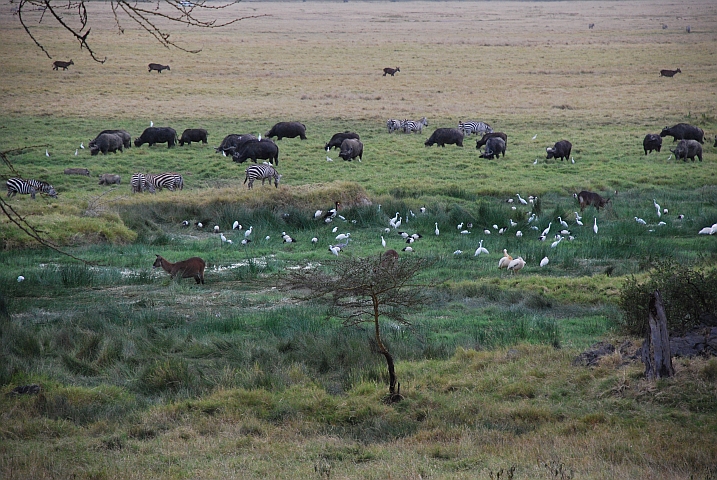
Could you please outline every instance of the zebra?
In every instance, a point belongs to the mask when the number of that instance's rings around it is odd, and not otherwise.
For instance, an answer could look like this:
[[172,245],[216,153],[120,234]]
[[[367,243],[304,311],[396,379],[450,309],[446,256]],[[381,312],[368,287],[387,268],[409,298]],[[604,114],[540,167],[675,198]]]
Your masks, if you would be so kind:
[[6,183],[8,192],[7,197],[15,196],[17,193],[26,194],[30,194],[32,199],[35,199],[36,192],[44,193],[54,198],[57,198],[57,193],[52,185],[46,182],[30,179],[26,180],[19,178],[9,178]]
[[470,121],[468,122],[459,122],[458,129],[463,131],[465,135],[475,134],[479,134],[492,133],[493,131],[491,126],[481,121]]
[[388,133],[393,133],[391,132],[397,131],[403,128],[403,122],[399,120],[393,119],[389,119],[387,122]]
[[403,131],[406,133],[411,133],[413,132],[418,133],[422,133],[423,126],[428,126],[428,122],[425,116],[418,121],[414,121],[404,120],[403,123]]
[[150,193],[155,193],[155,189],[153,185],[147,182],[145,173],[134,173],[131,178],[131,185],[133,193],[140,193],[146,190],[150,190]]
[[[176,173],[161,173],[159,174],[149,174],[145,175],[146,184],[150,186],[154,189],[161,190],[162,188],[166,188],[171,191],[178,189],[183,189],[183,179],[181,175]],[[154,193],[151,187],[150,192]]]
[[245,170],[246,176],[244,183],[248,183],[248,188],[252,189],[255,180],[262,179],[262,186],[268,178],[271,184],[272,178],[274,181],[276,189],[282,176],[272,166],[267,163],[263,163],[261,164],[251,165]]

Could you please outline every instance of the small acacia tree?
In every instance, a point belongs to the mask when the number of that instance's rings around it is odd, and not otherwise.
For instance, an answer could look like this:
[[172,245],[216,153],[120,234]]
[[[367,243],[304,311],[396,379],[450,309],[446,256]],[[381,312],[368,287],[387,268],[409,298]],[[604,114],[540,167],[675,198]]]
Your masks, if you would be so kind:
[[382,255],[363,258],[352,258],[348,257],[326,262],[319,268],[293,270],[282,278],[282,286],[300,293],[303,300],[319,299],[330,302],[332,315],[343,319],[344,326],[353,326],[362,323],[373,323],[377,351],[385,357],[389,376],[389,391],[387,402],[396,402],[401,400],[400,385],[397,381],[393,356],[382,340],[381,331],[381,319],[390,319],[405,327],[411,324],[404,315],[409,311],[415,311],[429,302],[425,289],[432,284],[419,283],[417,278],[420,273],[433,263],[433,260],[419,257],[400,258],[395,250],[389,250]]

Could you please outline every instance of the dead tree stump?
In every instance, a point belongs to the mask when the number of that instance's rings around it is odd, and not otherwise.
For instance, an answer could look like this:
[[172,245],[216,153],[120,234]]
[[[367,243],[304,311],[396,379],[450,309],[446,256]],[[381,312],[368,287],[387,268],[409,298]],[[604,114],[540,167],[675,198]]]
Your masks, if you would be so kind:
[[657,289],[650,298],[648,310],[649,311],[648,318],[649,327],[646,333],[646,337],[642,347],[642,360],[645,365],[645,374],[648,379],[652,380],[667,377],[674,375],[674,369],[671,360],[671,355],[669,337],[667,329],[667,319],[660,293]]

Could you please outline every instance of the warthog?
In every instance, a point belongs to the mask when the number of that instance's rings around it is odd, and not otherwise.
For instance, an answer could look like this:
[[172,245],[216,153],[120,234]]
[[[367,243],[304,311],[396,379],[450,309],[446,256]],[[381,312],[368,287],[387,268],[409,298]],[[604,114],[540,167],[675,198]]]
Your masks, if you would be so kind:
[[117,185],[121,184],[121,179],[120,175],[114,174],[103,174],[99,176],[99,185],[108,185],[117,184]]
[[86,168],[68,168],[64,170],[64,174],[69,175],[79,175],[90,176],[90,171]]

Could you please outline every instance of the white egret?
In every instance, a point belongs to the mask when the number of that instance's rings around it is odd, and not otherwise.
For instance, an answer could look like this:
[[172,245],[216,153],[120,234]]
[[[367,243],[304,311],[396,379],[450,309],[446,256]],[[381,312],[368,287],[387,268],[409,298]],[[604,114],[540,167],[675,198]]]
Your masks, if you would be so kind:
[[596,216],[594,219],[594,223],[593,230],[596,235],[598,232],[598,228],[596,220]]
[[656,212],[658,217],[661,217],[662,211],[661,206],[657,203],[655,199],[653,199],[653,204],[656,209]]
[[483,246],[483,240],[481,239],[479,243],[479,245],[474,254],[474,256],[478,256],[481,254],[489,254],[489,251],[484,247]]
[[223,233],[221,234],[220,235],[221,241],[224,243],[228,242],[227,241],[227,239]]
[[545,267],[549,262],[549,260],[547,256],[543,258],[540,263],[540,267]]
[[253,230],[253,226],[249,226],[251,227],[246,231],[245,232],[245,237],[249,237],[252,234]]
[[21,275],[17,277],[17,282],[19,283],[25,280],[25,277]]
[[338,230],[338,226],[337,226],[332,229],[332,233],[336,233]]
[[437,237],[440,233],[437,223],[436,221],[435,226],[435,234]]
[[642,225],[646,225],[646,221],[644,219],[640,218],[639,218],[635,216],[634,218],[637,223]]
[[565,229],[569,228],[568,224],[559,216],[558,217],[559,222]]
[[527,200],[524,199],[518,194],[515,195],[518,197],[518,201],[523,205],[527,205],[528,204]]
[[386,242],[383,236],[381,236],[381,240],[382,246],[383,247],[385,248],[386,246]]
[[547,236],[550,230],[552,223],[553,222],[549,222],[549,223],[548,227],[545,228],[542,233],[541,236]]

